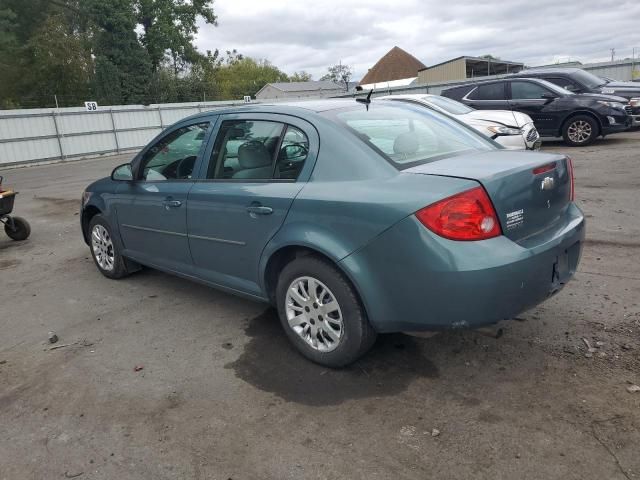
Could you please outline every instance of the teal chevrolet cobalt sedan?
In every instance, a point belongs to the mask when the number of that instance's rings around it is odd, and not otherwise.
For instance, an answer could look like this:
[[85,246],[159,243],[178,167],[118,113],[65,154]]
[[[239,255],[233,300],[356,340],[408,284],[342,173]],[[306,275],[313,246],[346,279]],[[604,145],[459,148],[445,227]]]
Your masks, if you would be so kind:
[[585,234],[584,216],[574,202],[572,160],[560,154],[509,151],[453,118],[410,104],[382,100],[360,103],[353,100],[326,100],[290,104],[256,105],[211,111],[184,119],[164,131],[136,155],[132,162],[116,168],[110,177],[94,182],[83,193],[81,221],[83,234],[101,274],[119,280],[144,265],[274,305],[290,342],[309,360],[331,367],[342,367],[361,357],[373,344],[377,333],[475,328],[511,318],[557,293],[577,270]]

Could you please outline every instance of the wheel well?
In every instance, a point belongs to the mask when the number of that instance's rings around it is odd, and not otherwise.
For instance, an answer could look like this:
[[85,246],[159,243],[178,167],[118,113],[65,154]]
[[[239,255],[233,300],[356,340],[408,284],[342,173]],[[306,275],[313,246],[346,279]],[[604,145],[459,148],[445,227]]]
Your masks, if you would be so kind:
[[602,132],[602,125],[599,118],[591,112],[585,111],[579,111],[573,113],[567,117],[561,125],[560,136],[562,136],[564,132],[565,127],[570,120],[575,117],[580,115],[584,116],[588,116],[594,119],[598,127],[598,131],[596,137],[600,136]]
[[281,248],[274,253],[269,259],[265,271],[264,280],[265,278],[265,288],[270,302],[275,305],[276,301],[275,297],[279,275],[283,268],[289,263],[295,259],[300,257],[312,255],[326,260],[336,266],[334,261],[329,257],[318,251],[311,248],[293,245]]
[[89,225],[91,221],[94,216],[101,213],[101,212],[96,206],[90,205],[83,210],[81,221],[82,230],[85,242],[85,243],[89,244]]

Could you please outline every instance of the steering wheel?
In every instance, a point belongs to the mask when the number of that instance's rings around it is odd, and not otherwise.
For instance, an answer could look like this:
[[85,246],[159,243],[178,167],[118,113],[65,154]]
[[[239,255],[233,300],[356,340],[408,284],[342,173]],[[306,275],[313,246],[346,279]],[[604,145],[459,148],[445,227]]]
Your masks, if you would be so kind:
[[176,174],[177,179],[185,179],[189,178],[192,174],[195,163],[197,156],[188,156],[181,160],[180,161],[177,167]]

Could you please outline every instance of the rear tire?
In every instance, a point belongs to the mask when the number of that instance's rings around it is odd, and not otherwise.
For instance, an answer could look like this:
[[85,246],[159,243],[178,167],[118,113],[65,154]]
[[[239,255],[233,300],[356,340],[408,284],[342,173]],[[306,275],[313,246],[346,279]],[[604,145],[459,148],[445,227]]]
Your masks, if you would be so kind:
[[277,307],[282,326],[293,345],[308,359],[321,365],[333,368],[343,367],[355,361],[367,352],[373,345],[377,335],[366,317],[366,313],[354,288],[345,276],[330,262],[314,256],[305,256],[294,260],[285,266],[280,274],[276,291]]
[[114,240],[110,226],[101,214],[97,214],[91,220],[89,227],[89,241],[92,257],[99,271],[108,278],[113,279],[119,279],[125,277],[129,274],[125,261],[120,252],[119,244]]
[[563,128],[563,137],[565,144],[573,147],[590,145],[597,137],[599,133],[599,127],[597,122],[593,117],[586,115],[577,115],[567,120]]
[[4,229],[6,234],[12,239],[16,241],[21,241],[25,240],[30,236],[31,230],[29,223],[25,219],[21,217],[13,216],[4,224]]

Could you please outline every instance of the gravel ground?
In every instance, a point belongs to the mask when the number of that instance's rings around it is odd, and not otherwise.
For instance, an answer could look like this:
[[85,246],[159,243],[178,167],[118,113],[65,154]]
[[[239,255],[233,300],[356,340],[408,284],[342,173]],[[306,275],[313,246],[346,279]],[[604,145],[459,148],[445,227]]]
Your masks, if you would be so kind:
[[[368,356],[345,371],[331,371],[306,362],[289,347],[272,311],[261,305],[148,269],[121,281],[110,281],[98,273],[78,232],[78,206],[82,187],[128,159],[121,157],[4,170],[5,182],[20,190],[15,212],[29,219],[34,230],[30,239],[20,244],[0,237],[0,479],[304,479],[627,479],[640,478],[640,393],[629,393],[630,384],[640,384],[640,131],[610,137],[586,148],[570,149],[557,142],[545,142],[545,150],[571,153],[575,161],[578,201],[589,220],[584,256],[575,280],[553,299],[521,316],[520,321],[503,322],[504,334],[499,340],[474,332],[450,332],[423,339],[399,335],[383,336]],[[46,340],[51,329],[61,337],[53,350]]]

